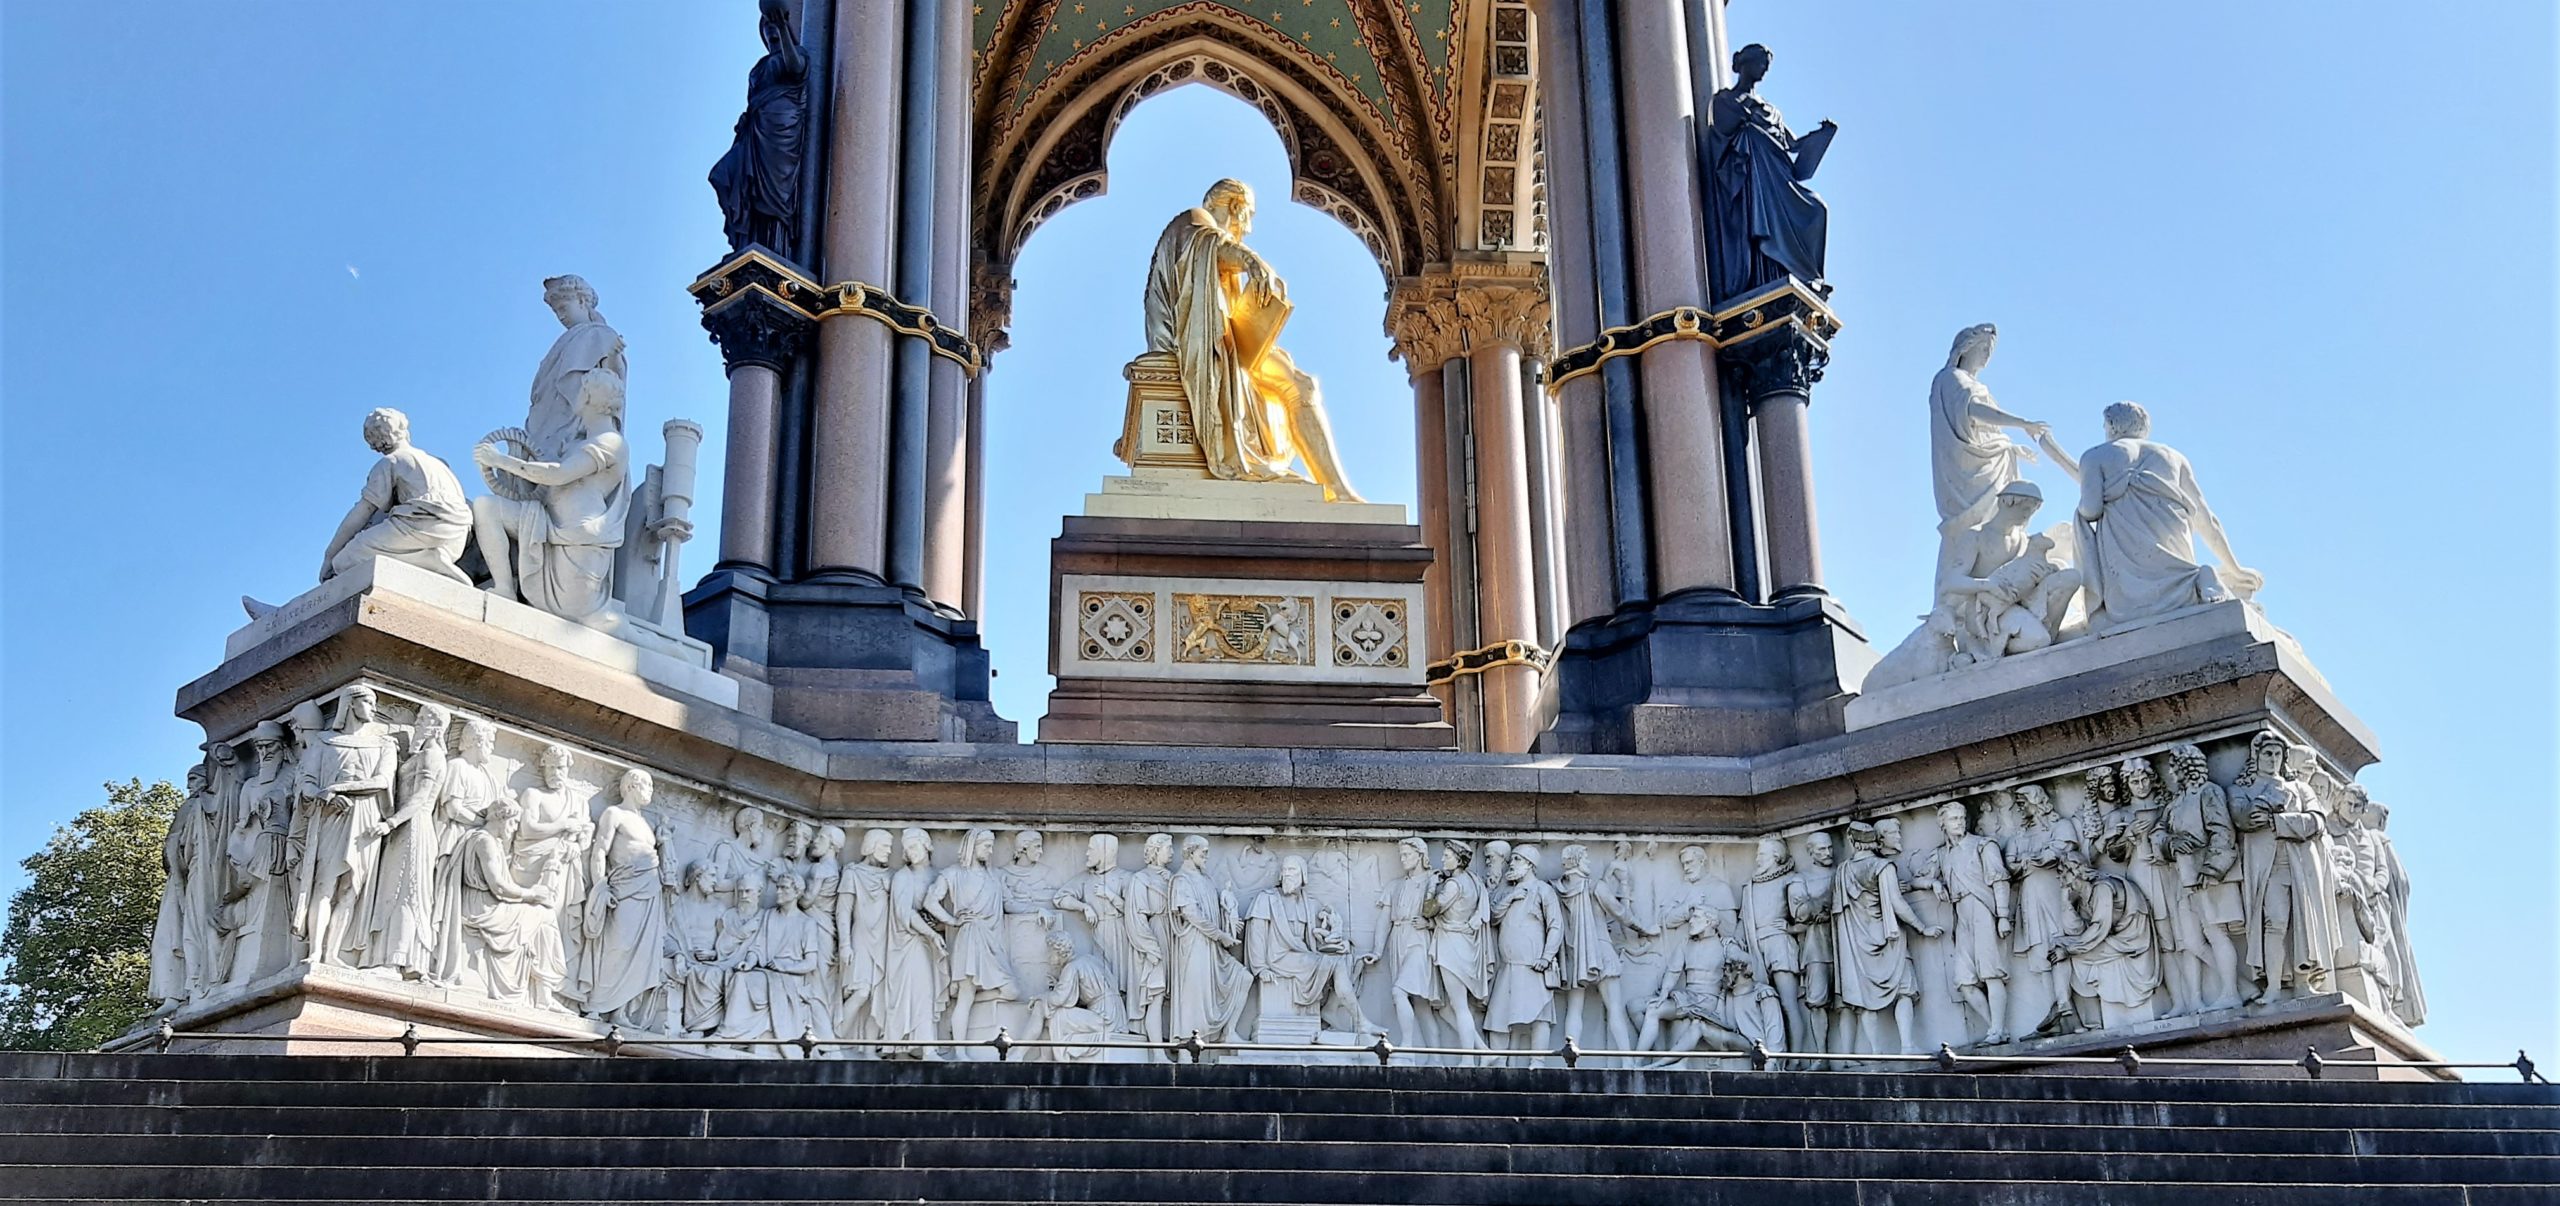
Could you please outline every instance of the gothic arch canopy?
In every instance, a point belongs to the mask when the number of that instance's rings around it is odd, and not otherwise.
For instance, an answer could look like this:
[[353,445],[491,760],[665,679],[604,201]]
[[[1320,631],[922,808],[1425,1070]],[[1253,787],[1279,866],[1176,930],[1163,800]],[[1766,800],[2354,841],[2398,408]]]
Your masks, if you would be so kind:
[[[1524,135],[1531,68],[1525,54],[1498,53],[1497,30],[1526,30],[1526,8],[1510,0],[980,0],[974,20],[975,243],[991,264],[1008,264],[1038,225],[1067,206],[1105,191],[1107,145],[1133,107],[1163,90],[1197,83],[1220,89],[1259,109],[1281,135],[1293,173],[1293,199],[1331,213],[1363,240],[1390,279],[1409,277],[1483,246],[1486,233],[1499,233],[1494,250],[1514,250],[1534,217],[1527,209],[1533,140]],[[1487,141],[1487,117],[1499,103],[1513,125]],[[1510,161],[1487,160],[1487,145],[1510,151]],[[1507,72],[1514,84],[1498,88],[1485,78]]]

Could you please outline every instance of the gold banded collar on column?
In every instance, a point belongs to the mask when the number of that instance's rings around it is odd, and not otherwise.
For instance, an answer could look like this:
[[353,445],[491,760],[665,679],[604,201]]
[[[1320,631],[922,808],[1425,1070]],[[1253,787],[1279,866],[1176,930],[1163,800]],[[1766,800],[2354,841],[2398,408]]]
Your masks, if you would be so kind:
[[835,315],[859,315],[882,323],[897,333],[924,340],[931,353],[957,363],[972,377],[984,370],[984,355],[965,334],[944,324],[927,309],[902,302],[886,289],[856,280],[821,287],[794,268],[751,247],[698,278],[687,290],[706,308],[739,292],[760,291],[816,320]]
[[1435,685],[1511,665],[1525,665],[1542,673],[1553,662],[1553,653],[1527,641],[1509,640],[1494,643],[1478,649],[1460,652],[1449,658],[1426,666],[1426,685]]
[[1631,325],[1604,329],[1596,340],[1561,352],[1548,365],[1547,389],[1557,391],[1574,379],[1596,372],[1608,361],[1638,354],[1659,344],[1676,340],[1696,340],[1718,350],[1786,326],[1798,327],[1823,346],[1842,329],[1840,321],[1825,300],[1801,282],[1790,278],[1715,311],[1693,306],[1672,307]]

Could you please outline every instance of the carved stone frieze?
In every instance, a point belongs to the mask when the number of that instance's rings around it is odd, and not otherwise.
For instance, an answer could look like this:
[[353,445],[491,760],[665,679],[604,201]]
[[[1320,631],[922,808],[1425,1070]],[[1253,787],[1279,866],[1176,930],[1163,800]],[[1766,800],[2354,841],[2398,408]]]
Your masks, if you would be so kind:
[[[2110,1030],[2193,1014],[2221,1018],[2341,991],[2415,1025],[2425,1002],[2407,937],[2408,880],[2383,830],[2385,809],[2301,744],[2271,729],[2107,754],[2073,766],[1766,835],[1371,830],[1299,826],[1046,832],[1011,817],[935,820],[759,798],[589,753],[449,704],[362,682],[312,699],[207,750],[165,846],[171,873],[154,942],[153,989],[173,1010],[251,999],[323,964],[377,978],[376,993],[532,1020],[590,1018],[662,1048],[796,1057],[804,1034],[827,1056],[934,1057],[997,1032],[1061,1042],[1032,1058],[1103,1059],[1109,1042],[1186,1037],[1298,1043],[1549,1047],[1564,1036],[1659,1054],[1764,1046],[1841,1058]],[[1248,609],[1224,605],[1202,639],[1233,655],[1273,656],[1286,623],[1227,624]],[[1333,638],[1383,649],[1393,600],[1341,600]]]

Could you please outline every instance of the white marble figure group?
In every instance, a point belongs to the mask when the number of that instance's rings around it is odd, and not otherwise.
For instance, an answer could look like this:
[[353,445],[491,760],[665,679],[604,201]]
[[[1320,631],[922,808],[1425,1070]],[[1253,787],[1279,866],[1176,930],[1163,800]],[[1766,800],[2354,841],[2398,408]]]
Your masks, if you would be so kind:
[[[323,555],[323,582],[378,556],[400,560],[462,582],[473,581],[462,565],[475,539],[490,592],[591,627],[613,632],[630,610],[654,619],[660,610],[660,584],[618,580],[637,576],[627,569],[617,575],[617,552],[634,540],[651,546],[646,560],[671,567],[666,551],[690,538],[689,504],[699,426],[680,420],[670,425],[668,464],[650,470],[649,483],[681,481],[681,496],[634,490],[625,424],[626,361],[622,338],[597,312],[597,294],[581,277],[559,276],[544,281],[544,301],[564,327],[536,371],[524,426],[492,432],[475,446],[472,456],[493,493],[466,500],[462,483],[444,462],[410,444],[409,419],[397,409],[377,408],[364,419],[364,441],[381,456]],[[272,609],[250,599],[252,617]]]
[[[2222,739],[2223,780],[2196,744],[1756,842],[1589,838],[1537,841],[1309,834],[1144,835],[1126,860],[1120,834],[1092,833],[1053,863],[1040,830],[823,823],[682,788],[671,798],[651,774],[514,733],[434,703],[392,704],[358,684],[209,747],[167,836],[168,883],[153,943],[151,990],[172,1008],[209,1003],[307,963],[350,970],[456,1002],[594,1018],[661,1042],[719,1039],[790,1057],[805,1034],[832,1054],[927,1059],[1003,1030],[1058,1059],[1140,1058],[1110,1041],[1184,1039],[1551,1051],[1568,1034],[1586,1048],[1661,1052],[1766,1049],[1850,1056],[1925,1047],[1919,1014],[1960,1021],[1966,1047],[2343,991],[2416,1025],[2425,1006],[2406,931],[2409,886],[2375,801],[2277,732]],[[1936,836],[1906,844],[1905,819],[1934,818]]]
[[[2075,459],[2056,442],[2048,425],[2003,410],[1980,379],[1998,339],[1995,327],[1985,323],[1958,332],[1947,363],[1933,381],[1930,398],[1931,461],[1939,528],[1932,605],[1919,627],[1869,672],[1864,689],[1876,691],[2111,631],[2208,603],[2254,597],[2264,578],[2238,562],[2184,455],[2152,439],[2148,412],[2134,402],[2118,402],[2104,410],[2105,441]],[[2038,533],[2029,529],[2045,498],[2022,469],[2039,454],[2003,431],[2022,431],[2081,488],[2070,521]],[[2219,564],[2199,561],[2199,540]]]

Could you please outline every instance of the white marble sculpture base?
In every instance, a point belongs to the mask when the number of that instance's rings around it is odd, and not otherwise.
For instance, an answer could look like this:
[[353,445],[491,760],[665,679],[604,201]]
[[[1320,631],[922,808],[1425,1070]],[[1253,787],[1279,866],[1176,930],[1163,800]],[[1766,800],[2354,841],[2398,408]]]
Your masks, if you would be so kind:
[[332,578],[231,633],[226,639],[225,660],[236,658],[349,599],[372,594],[396,595],[619,670],[653,684],[732,709],[739,705],[739,682],[712,671],[708,644],[626,617],[614,633],[597,630],[401,561],[379,558]]
[[1406,509],[1400,504],[1326,502],[1322,488],[1305,482],[1251,482],[1218,480],[1186,471],[1142,469],[1130,476],[1106,477],[1101,493],[1085,495],[1083,515],[1099,517],[1312,523],[1407,524]]
[[1846,728],[1855,731],[1911,717],[1972,704],[2043,684],[2194,646],[2230,639],[2275,645],[2289,673],[2306,686],[2326,693],[2326,684],[2290,635],[2274,625],[2252,604],[2235,600],[2190,608],[2121,628],[2100,636],[2084,638],[1856,696],[1845,707]]

